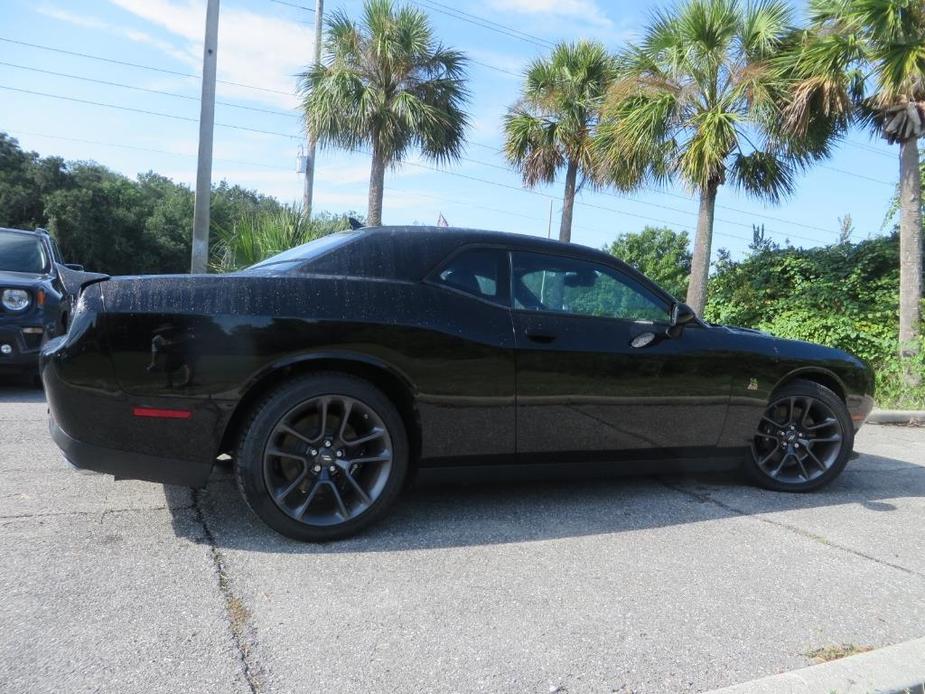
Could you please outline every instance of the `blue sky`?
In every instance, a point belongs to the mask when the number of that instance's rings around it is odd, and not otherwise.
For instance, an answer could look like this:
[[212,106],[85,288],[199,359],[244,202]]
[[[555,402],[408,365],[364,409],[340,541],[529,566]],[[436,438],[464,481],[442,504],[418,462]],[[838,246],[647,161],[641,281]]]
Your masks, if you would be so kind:
[[[0,38],[55,48],[57,52],[0,39],[0,129],[16,137],[25,148],[70,159],[93,160],[133,177],[150,169],[191,185],[195,176],[199,85],[194,75],[200,71],[205,0],[1,0]],[[502,116],[517,97],[523,66],[546,51],[545,42],[595,37],[615,50],[641,32],[650,11],[663,3],[593,0],[464,0],[451,4],[428,0],[430,16],[439,38],[470,56],[472,130],[466,160],[438,172],[413,157],[399,170],[387,173],[383,217],[385,223],[434,223],[441,212],[451,224],[545,235],[550,202],[553,198],[553,236],[557,235],[561,183],[526,193],[500,153]],[[294,170],[302,133],[294,96],[295,74],[312,59],[313,32],[312,0],[222,0],[218,52],[218,85],[213,176],[267,193],[287,202],[301,199],[302,179]],[[898,151],[862,132],[852,132],[831,158],[800,177],[797,193],[779,206],[766,206],[725,187],[719,193],[713,246],[741,254],[751,238],[751,224],[763,224],[771,238],[806,247],[835,241],[839,217],[850,213],[856,226],[855,240],[878,234],[897,178]],[[573,241],[597,247],[650,223],[693,232],[698,204],[682,187],[625,194],[581,191],[575,210]],[[315,210],[365,212],[369,160],[362,156],[330,150],[320,152],[316,177]],[[476,24],[486,20],[529,34],[530,40],[514,38]],[[341,8],[355,15],[362,4],[356,0],[326,0],[326,12]],[[158,68],[164,72],[80,57],[61,50]],[[25,92],[41,92],[136,110],[120,110]],[[473,22],[441,11],[443,7],[467,13]]]

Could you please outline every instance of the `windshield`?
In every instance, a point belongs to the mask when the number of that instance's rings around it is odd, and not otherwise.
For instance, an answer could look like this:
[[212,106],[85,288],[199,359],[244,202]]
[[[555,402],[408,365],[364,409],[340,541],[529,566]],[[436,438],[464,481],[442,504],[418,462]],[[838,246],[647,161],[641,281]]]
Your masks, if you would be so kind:
[[32,235],[0,230],[0,271],[8,271],[41,274],[46,270],[47,262],[44,246],[39,239]]
[[277,254],[249,267],[244,271],[263,269],[273,265],[273,270],[286,270],[314,259],[357,238],[363,232],[355,231],[345,231],[328,235]]

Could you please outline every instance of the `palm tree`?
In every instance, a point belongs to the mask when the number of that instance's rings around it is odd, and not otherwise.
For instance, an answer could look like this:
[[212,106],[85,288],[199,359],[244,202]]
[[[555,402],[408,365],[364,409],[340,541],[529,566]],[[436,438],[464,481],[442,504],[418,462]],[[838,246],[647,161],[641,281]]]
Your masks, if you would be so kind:
[[601,43],[583,41],[576,43],[559,43],[548,58],[535,60],[527,70],[521,99],[507,114],[504,121],[506,155],[509,161],[522,175],[525,186],[533,187],[539,183],[552,183],[558,171],[565,167],[565,187],[559,237],[561,241],[570,242],[574,202],[579,171],[589,181],[593,171],[591,145],[604,95],[615,74],[615,61]]
[[792,32],[790,7],[782,0],[765,0],[745,5],[736,0],[691,0],[672,13],[657,12],[640,43],[628,47],[619,57],[620,75],[610,89],[595,144],[601,176],[623,190],[632,190],[647,181],[659,184],[677,179],[699,194],[699,211],[687,301],[697,313],[702,313],[706,299],[716,198],[719,188],[728,181],[750,195],[775,203],[792,191],[796,172],[813,158],[825,154],[825,141],[801,142],[788,138],[780,126],[779,104],[786,83],[773,58],[788,45]]
[[906,380],[911,384],[919,383],[921,376],[912,366],[920,332],[922,287],[922,185],[919,173],[918,141],[925,133],[925,6],[921,0],[811,0],[809,9],[810,27],[802,36],[801,50],[795,54],[793,67],[796,81],[792,99],[785,112],[788,125],[798,133],[804,132],[822,120],[832,120],[842,129],[856,121],[892,144],[899,144],[900,270],[899,344],[900,356],[906,364]]
[[387,167],[395,166],[415,147],[426,157],[440,164],[457,159],[462,151],[468,118],[463,110],[468,94],[465,84],[465,58],[461,52],[446,47],[434,38],[427,15],[408,6],[396,8],[391,0],[367,0],[358,24],[340,10],[328,20],[323,61],[300,75],[300,89],[307,128],[322,146],[334,145],[350,150],[368,146],[372,155],[367,222],[372,226],[381,224],[384,175]]

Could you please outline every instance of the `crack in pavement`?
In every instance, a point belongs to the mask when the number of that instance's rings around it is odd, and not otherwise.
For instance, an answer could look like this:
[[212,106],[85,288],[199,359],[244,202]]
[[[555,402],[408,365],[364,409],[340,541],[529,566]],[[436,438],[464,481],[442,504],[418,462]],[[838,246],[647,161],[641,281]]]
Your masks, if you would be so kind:
[[173,506],[166,505],[162,506],[135,508],[109,509],[90,511],[72,511],[37,513],[30,513],[6,515],[0,515],[0,520],[6,520],[11,521],[32,518],[59,517],[60,516],[96,516],[100,514],[101,518],[108,514],[145,512],[169,510],[193,510],[194,506]]
[[702,494],[665,481],[659,477],[658,481],[664,486],[701,502],[711,503],[729,512],[761,522],[778,527],[827,546],[840,550],[858,557],[905,573],[925,580],[925,574],[901,565],[890,562],[829,540],[824,537],[790,524],[757,515],[743,510],[716,499],[706,493]]
[[201,526],[205,539],[208,544],[214,572],[217,578],[218,587],[224,602],[228,624],[233,644],[239,656],[244,677],[252,694],[260,694],[263,690],[261,682],[261,671],[253,652],[253,644],[248,634],[254,630],[248,612],[241,599],[233,593],[229,580],[224,556],[218,548],[213,534],[207,522],[200,503],[200,490],[194,489],[192,493],[192,508],[197,523]]

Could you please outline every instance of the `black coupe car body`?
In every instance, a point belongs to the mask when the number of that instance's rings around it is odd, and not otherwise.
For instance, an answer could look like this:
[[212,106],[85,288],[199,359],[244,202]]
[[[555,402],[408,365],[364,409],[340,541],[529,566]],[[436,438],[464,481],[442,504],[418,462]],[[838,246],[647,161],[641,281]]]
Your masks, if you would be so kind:
[[[319,486],[333,488],[332,515],[316,525],[334,525],[363,514],[376,498],[362,489],[354,505],[342,499],[355,485],[352,477],[338,487],[331,479],[351,472],[332,463],[371,454],[357,443],[386,429],[375,455],[408,458],[391,467],[598,461],[660,469],[707,461],[737,465],[766,456],[760,437],[774,438],[769,455],[777,466],[776,442],[792,454],[801,444],[786,423],[801,423],[807,441],[838,413],[839,433],[850,452],[850,437],[872,408],[873,373],[855,357],[832,348],[775,338],[757,331],[705,324],[637,271],[603,252],[527,236],[480,231],[384,227],[335,234],[231,275],[130,277],[70,276],[82,290],[68,334],[50,341],[43,350],[43,373],[55,439],[73,464],[125,477],[197,486],[205,483],[217,455],[239,449],[277,393],[307,378],[342,377],[349,383],[313,393],[312,420],[292,418],[261,438],[252,454],[264,464],[263,492],[297,495],[279,508],[298,522]],[[824,390],[839,401],[824,412],[798,392],[778,415],[767,410],[777,395],[795,383]],[[818,483],[835,457],[804,475]],[[376,396],[351,391],[350,383],[365,383]],[[763,417],[776,424],[762,433]],[[382,409],[396,412],[393,426]]]
[[56,264],[63,263],[56,244],[46,231],[39,229],[34,231],[0,228],[0,372],[37,373],[40,346],[44,340],[64,332],[70,303],[57,276]]

